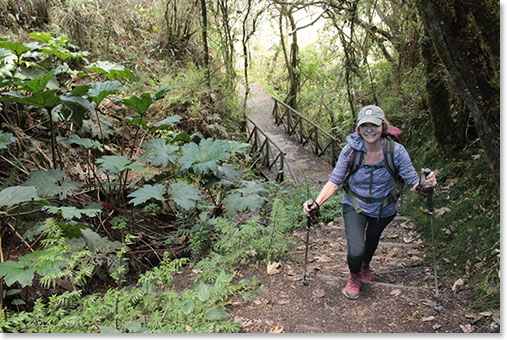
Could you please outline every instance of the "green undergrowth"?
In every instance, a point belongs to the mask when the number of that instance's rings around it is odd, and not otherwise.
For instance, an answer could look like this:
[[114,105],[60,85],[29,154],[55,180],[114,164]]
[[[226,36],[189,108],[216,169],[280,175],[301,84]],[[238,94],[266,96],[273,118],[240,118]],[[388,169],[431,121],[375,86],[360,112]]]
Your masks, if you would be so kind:
[[192,287],[177,291],[169,288],[173,281],[173,275],[180,269],[187,259],[170,260],[166,255],[159,266],[141,275],[136,286],[132,287],[110,289],[104,294],[83,295],[80,290],[73,291],[49,297],[48,301],[37,300],[32,312],[8,313],[0,319],[0,328],[7,332],[42,333],[185,333],[230,333],[239,331],[239,324],[231,321],[225,307],[225,302],[233,296],[242,296],[247,299],[256,286],[254,281],[243,280],[233,283],[234,274],[227,274],[222,270],[212,284],[199,283]]
[[[0,80],[3,90],[0,94],[0,155],[5,162],[1,162],[0,215],[15,233],[5,233],[1,245],[19,244],[19,253],[11,253],[0,266],[2,304],[0,313],[2,330],[8,332],[229,332],[239,331],[237,323],[232,322],[223,305],[225,297],[236,296],[249,289],[245,283],[232,283],[234,268],[248,261],[269,261],[283,256],[290,244],[282,235],[287,230],[284,206],[276,201],[267,183],[259,179],[247,151],[250,146],[242,141],[241,116],[234,103],[237,99],[222,88],[220,75],[213,79],[211,87],[205,87],[204,72],[191,63],[153,85],[156,90],[138,85],[135,73],[121,65],[106,60],[89,62],[90,53],[81,51],[65,36],[54,37],[46,33],[31,33],[29,42],[0,38]],[[206,268],[206,261],[218,261],[220,265],[198,277],[195,289],[177,293],[170,289],[173,262],[188,255],[201,267]],[[104,305],[103,316],[91,311],[95,305]],[[142,296],[142,304],[128,305],[137,296]],[[33,302],[34,291],[41,291],[41,298]],[[169,254],[159,265],[162,250]]]
[[[437,170],[439,174],[439,183],[433,195],[435,208],[433,218],[436,255],[439,268],[439,273],[446,283],[445,289],[450,290],[455,282],[462,278],[465,287],[457,286],[457,289],[468,289],[475,294],[473,306],[481,311],[493,308],[499,308],[500,298],[500,202],[493,183],[488,183],[487,174],[489,170],[485,161],[483,162],[471,162],[441,163]],[[407,201],[406,214],[416,221],[417,229],[427,239],[428,249],[432,253],[432,246],[431,221],[426,209],[426,202],[421,198],[412,198]],[[477,155],[481,154],[480,150],[475,150]]]

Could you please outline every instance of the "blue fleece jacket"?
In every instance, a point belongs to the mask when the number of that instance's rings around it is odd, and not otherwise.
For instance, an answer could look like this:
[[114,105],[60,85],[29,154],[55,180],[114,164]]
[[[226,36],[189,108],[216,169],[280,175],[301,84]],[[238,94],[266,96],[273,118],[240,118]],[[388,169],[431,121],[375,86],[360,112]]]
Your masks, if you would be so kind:
[[[349,187],[356,193],[361,196],[371,198],[383,198],[387,196],[394,187],[395,181],[386,166],[378,167],[386,164],[385,160],[381,160],[376,167],[363,164],[349,179]],[[395,142],[393,155],[395,165],[405,184],[410,188],[419,182],[419,176],[413,166],[409,155],[403,145]],[[339,186],[342,185],[347,171],[347,166],[350,148],[344,147],[341,152],[335,167],[330,177],[329,181]],[[367,203],[357,198],[360,207],[365,215],[373,217],[378,217],[380,212],[381,202]],[[361,150],[366,153],[366,148],[363,139],[356,132],[347,136],[347,143],[349,147],[355,150]],[[386,217],[395,214],[397,210],[396,202],[392,202],[382,209],[381,217]],[[345,194],[342,199],[344,204],[353,205]],[[382,145],[386,142],[383,138]]]

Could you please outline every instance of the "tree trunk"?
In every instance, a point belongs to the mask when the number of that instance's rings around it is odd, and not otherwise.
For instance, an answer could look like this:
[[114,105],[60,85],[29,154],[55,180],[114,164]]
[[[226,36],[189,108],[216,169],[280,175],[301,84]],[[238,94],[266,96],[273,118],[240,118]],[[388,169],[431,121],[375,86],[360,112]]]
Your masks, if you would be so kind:
[[454,125],[451,115],[449,100],[449,94],[443,79],[443,71],[439,66],[439,61],[430,38],[426,36],[422,38],[421,49],[421,55],[425,65],[426,81],[426,89],[428,96],[427,100],[430,114],[432,119],[434,134],[440,148],[445,154],[450,155],[455,143],[452,137],[454,130],[449,128]]
[[206,0],[202,0],[200,1],[201,5],[202,25],[202,35],[204,50],[204,60],[206,71],[205,75],[207,88],[211,88],[210,81],[210,73],[209,54],[207,34],[207,15]]
[[[289,85],[287,95],[284,102],[292,108],[297,109],[297,97],[300,85],[300,80],[298,68],[298,56],[297,33],[295,21],[291,12],[291,8],[285,7],[287,5],[282,5],[280,8],[279,27],[281,46],[284,56],[289,78]],[[289,55],[288,55],[283,32],[283,18],[286,17],[290,25],[292,32],[292,39],[290,47]]]
[[217,0],[217,18],[221,27],[218,33],[219,33],[221,44],[221,50],[226,71],[225,88],[235,91],[236,75],[234,68],[234,40],[230,16],[230,4],[228,0]]
[[500,167],[500,73],[499,54],[495,54],[498,50],[496,45],[499,41],[499,36],[491,38],[486,36],[499,34],[499,29],[491,32],[482,32],[474,15],[468,4],[474,4],[474,8],[479,8],[488,14],[482,15],[494,20],[493,26],[499,27],[500,23],[499,14],[499,2],[490,0],[473,1],[469,0],[415,0],[418,11],[426,29],[430,36],[439,57],[449,73],[453,82],[471,113],[481,144],[487,155],[490,167],[499,189],[500,178],[499,173]]

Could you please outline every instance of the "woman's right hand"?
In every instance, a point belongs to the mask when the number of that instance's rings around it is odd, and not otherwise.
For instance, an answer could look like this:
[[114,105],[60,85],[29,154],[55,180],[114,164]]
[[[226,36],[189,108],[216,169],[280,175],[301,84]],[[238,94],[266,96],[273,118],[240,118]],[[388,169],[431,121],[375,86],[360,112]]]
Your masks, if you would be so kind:
[[[306,216],[311,216],[312,212],[313,211],[317,209],[318,209],[318,203],[315,201],[311,200],[307,200],[303,205],[303,210]],[[309,205],[309,201],[311,201],[313,202],[311,206]]]

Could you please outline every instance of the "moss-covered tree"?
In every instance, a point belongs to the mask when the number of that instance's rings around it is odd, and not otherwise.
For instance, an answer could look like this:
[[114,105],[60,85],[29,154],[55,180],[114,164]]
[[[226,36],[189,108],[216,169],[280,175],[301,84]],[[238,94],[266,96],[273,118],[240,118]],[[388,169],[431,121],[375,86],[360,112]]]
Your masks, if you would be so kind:
[[452,82],[462,97],[473,118],[476,129],[483,147],[485,151],[494,177],[499,189],[500,153],[500,66],[499,61],[500,17],[499,2],[491,0],[415,0],[421,18],[438,55],[451,77]]

